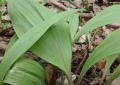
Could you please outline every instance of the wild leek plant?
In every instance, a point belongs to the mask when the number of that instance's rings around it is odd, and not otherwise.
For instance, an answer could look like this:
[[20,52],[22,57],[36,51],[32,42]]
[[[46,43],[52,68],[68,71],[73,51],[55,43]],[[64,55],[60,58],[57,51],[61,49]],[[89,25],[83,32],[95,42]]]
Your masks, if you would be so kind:
[[[73,85],[73,83],[71,77],[71,68],[72,50],[72,46],[79,38],[79,37],[88,32],[101,26],[120,20],[120,6],[118,5],[112,6],[107,8],[101,12],[84,25],[80,31],[76,34],[78,23],[78,14],[70,15],[78,11],[82,11],[85,9],[78,9],[66,11],[58,14],[47,8],[32,0],[8,0],[8,12],[12,22],[14,29],[16,33],[12,38],[7,48],[3,59],[0,65],[0,79],[1,85],[5,84],[6,83],[16,85],[44,85],[44,80],[45,74],[43,68],[36,62],[32,60],[23,58],[23,56],[28,49],[41,58],[56,66],[60,68],[65,72],[69,82],[69,85]],[[93,52],[89,57],[84,66],[80,74],[79,79],[77,85],[80,83],[84,75],[90,67],[100,60],[106,57],[109,57],[108,62],[110,61],[112,62],[107,64],[109,67],[113,61],[111,61],[113,57],[116,57],[117,55],[120,51],[119,36],[120,38],[120,29],[119,29],[114,32],[101,43]],[[118,70],[120,67],[118,67],[106,84],[107,85],[115,78],[117,77],[116,74],[119,74]],[[69,16],[69,25],[67,22],[65,17]],[[106,68],[107,72],[108,68]]]

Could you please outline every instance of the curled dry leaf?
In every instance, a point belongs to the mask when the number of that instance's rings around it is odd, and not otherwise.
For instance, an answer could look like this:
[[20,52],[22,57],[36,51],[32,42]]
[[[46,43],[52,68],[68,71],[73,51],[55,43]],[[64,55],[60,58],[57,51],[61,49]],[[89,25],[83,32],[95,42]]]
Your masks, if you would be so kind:
[[103,69],[104,68],[107,61],[107,58],[105,58],[103,59],[98,62],[97,61],[97,66],[99,69]]
[[96,42],[96,45],[98,45],[103,41],[102,37],[99,37]]

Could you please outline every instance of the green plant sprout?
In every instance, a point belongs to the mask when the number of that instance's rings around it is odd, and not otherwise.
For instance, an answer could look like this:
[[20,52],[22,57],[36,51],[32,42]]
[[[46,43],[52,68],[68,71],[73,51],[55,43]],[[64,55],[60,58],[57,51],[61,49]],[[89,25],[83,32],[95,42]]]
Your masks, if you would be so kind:
[[[105,9],[90,20],[77,32],[78,24],[79,20],[77,14],[72,14],[78,11],[82,12],[86,9],[76,9],[63,12],[57,14],[51,10],[32,0],[8,0],[8,12],[13,26],[16,33],[12,38],[7,47],[3,60],[1,61],[0,68],[0,81],[1,85],[7,84],[18,85],[45,85],[44,80],[45,76],[45,72],[41,65],[36,62],[32,60],[23,58],[23,56],[28,49],[35,54],[44,60],[58,67],[64,72],[67,77],[69,84],[69,85],[73,85],[71,73],[71,68],[72,50],[72,46],[83,34],[87,33],[92,30],[113,22],[120,21],[120,6],[118,5],[111,6]],[[120,43],[119,45],[120,39],[119,40],[120,34],[120,29],[118,29],[112,33],[104,40],[103,40],[101,44],[95,48],[95,49],[91,54],[85,63],[81,72],[78,80],[77,85],[79,85],[86,72],[87,72],[89,68],[97,62],[106,57],[108,57],[107,63],[106,66],[108,67],[112,66],[110,62],[114,62],[113,57],[116,58],[116,57],[120,52]],[[110,82],[118,76],[120,76],[120,72],[119,71],[120,67],[119,65],[110,78],[106,83],[106,85],[109,85]],[[106,68],[105,71],[104,75],[105,75],[108,68]],[[68,18],[68,22],[67,24],[66,18]],[[103,75],[102,80],[105,79]],[[50,82],[49,77],[48,80]]]

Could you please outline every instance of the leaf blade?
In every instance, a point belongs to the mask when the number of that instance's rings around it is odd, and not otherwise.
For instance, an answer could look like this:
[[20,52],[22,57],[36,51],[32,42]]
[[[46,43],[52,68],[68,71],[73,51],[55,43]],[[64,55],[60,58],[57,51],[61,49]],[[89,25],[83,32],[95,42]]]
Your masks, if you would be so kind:
[[30,59],[25,58],[22,58],[18,59],[14,65],[13,65],[11,69],[7,74],[3,82],[15,85],[25,85],[23,84],[27,85],[31,85],[29,84],[36,85],[40,85],[38,84],[43,85],[44,85],[45,72],[44,71],[43,67],[35,61]]
[[119,43],[120,39],[118,39],[120,36],[120,29],[118,29],[112,33],[104,40],[103,40],[101,44],[100,43],[98,47],[97,45],[97,47],[92,53],[89,57],[84,65],[84,66],[80,74],[78,84],[79,84],[82,79],[84,75],[90,67],[100,60],[106,57],[106,56],[110,57],[109,56],[120,52],[119,44],[120,45]]
[[[72,53],[71,55],[72,50],[71,43],[70,34],[68,24],[64,21],[66,20],[61,20],[50,27],[48,31],[33,45],[30,49],[33,53],[45,60],[57,66],[65,71],[69,77],[70,79],[71,73],[71,61]],[[37,3],[30,0],[24,0],[18,1],[20,0],[14,0],[14,4],[15,2],[17,3],[15,7],[10,5],[9,4],[9,9],[15,9],[10,11],[9,10],[10,17],[12,17],[14,19],[15,15],[17,19],[13,20],[12,19],[13,26],[19,38],[26,32],[31,28],[37,24],[38,24],[54,15],[58,15],[52,11],[53,10],[48,9]],[[35,11],[36,16],[39,17],[34,19],[32,14],[29,14],[29,16],[25,16],[26,14],[23,12],[21,11],[26,11],[30,13],[34,13]],[[21,3],[25,3],[25,7],[22,5],[21,4]],[[16,7],[19,6],[19,7],[17,10]],[[28,17],[26,18],[27,19],[23,18],[24,17]],[[21,23],[16,23],[18,22],[23,22]],[[29,3],[30,5],[30,6],[28,5]],[[12,14],[15,13],[17,14]],[[81,10],[83,10],[82,8]],[[32,20],[31,18],[32,16]],[[40,21],[39,19],[40,17]],[[23,9],[20,9],[21,8]],[[31,9],[28,9],[29,8]],[[44,11],[41,11],[42,10]],[[29,22],[26,22],[27,21]],[[23,23],[25,24],[22,24]]]
[[[19,40],[15,42],[15,43],[8,51],[5,55],[1,63],[1,67],[0,74],[1,75],[0,78],[0,83],[3,79],[5,74],[10,67],[23,53],[28,50],[31,46],[32,45],[43,35],[52,24],[65,17],[66,17],[71,14],[80,10],[72,10],[67,12],[61,13],[55,16],[50,18],[49,20],[45,21],[38,25],[34,27],[23,35],[23,36],[19,38]],[[9,62],[9,65],[5,65],[6,62]],[[14,54],[13,52],[12,54],[13,50],[15,50]],[[10,56],[11,56],[11,58],[7,57]],[[32,37],[27,37],[30,36]],[[18,47],[19,44],[19,49]],[[24,46],[24,51],[23,49]],[[28,44],[29,43],[31,44]]]
[[78,14],[74,14],[70,16],[69,16],[68,20],[70,29],[71,37],[71,39],[73,39],[77,31],[79,22],[79,15]]
[[107,81],[105,85],[109,85],[113,80],[119,76],[120,76],[120,70],[119,72],[120,66],[119,64],[118,66],[114,71],[110,77]]
[[[116,5],[108,7],[102,11],[93,18],[86,23],[81,29],[80,31],[79,29],[79,31],[76,35],[72,41],[73,44],[78,40],[80,36],[81,36],[87,32],[102,26],[113,22],[120,21],[120,15],[119,17],[120,13],[119,9],[120,11],[120,6],[119,5]],[[114,12],[111,12],[112,9]],[[116,16],[113,16],[114,15]]]

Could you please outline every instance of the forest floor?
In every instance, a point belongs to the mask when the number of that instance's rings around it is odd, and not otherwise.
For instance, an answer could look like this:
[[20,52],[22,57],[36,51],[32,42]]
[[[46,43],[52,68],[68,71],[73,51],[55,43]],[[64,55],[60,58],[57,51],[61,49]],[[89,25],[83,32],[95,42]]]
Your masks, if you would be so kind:
[[[76,82],[79,76],[81,70],[85,62],[89,56],[100,43],[108,36],[113,32],[120,27],[120,22],[115,22],[101,27],[96,29],[89,32],[91,44],[90,43],[90,48],[88,48],[89,42],[87,36],[87,34],[85,34],[79,38],[79,40],[74,44],[72,48],[73,54],[71,67],[72,73],[72,75],[75,75],[74,80],[73,78],[74,85],[76,85]],[[55,12],[60,11],[60,10],[63,11],[74,9],[84,8],[88,11],[85,11],[82,15],[81,21],[79,21],[79,24],[78,29],[81,29],[84,24],[86,24],[86,23],[100,12],[106,8],[112,5],[119,5],[120,3],[120,2],[111,2],[104,0],[72,0],[72,2],[69,2],[69,0],[52,0],[48,1],[44,0],[34,0],[36,1],[47,7]],[[2,12],[2,22],[4,23],[8,23],[10,24],[2,28],[2,25],[0,25],[0,62],[4,56],[5,51],[8,44],[11,38],[14,34],[15,32],[8,14],[7,10],[7,6],[8,5],[4,4],[0,7],[0,11]],[[98,62],[89,69],[85,75],[81,83],[81,85],[99,85],[101,79],[105,66],[107,59],[108,58],[104,58],[104,59]],[[45,69],[47,69],[48,72],[51,80],[51,85],[59,85],[60,83],[59,77],[61,76],[61,71],[60,69],[45,61],[41,59],[37,56],[28,50],[24,56],[25,58],[29,58],[37,61],[42,64]],[[110,68],[104,80],[103,85],[105,84],[105,83],[113,72],[116,67],[120,64],[120,55],[119,55]],[[119,76],[117,81],[114,80],[111,85],[120,85]],[[53,67],[55,67],[55,70],[53,70]],[[45,80],[46,84],[47,85],[47,79],[46,81]]]

